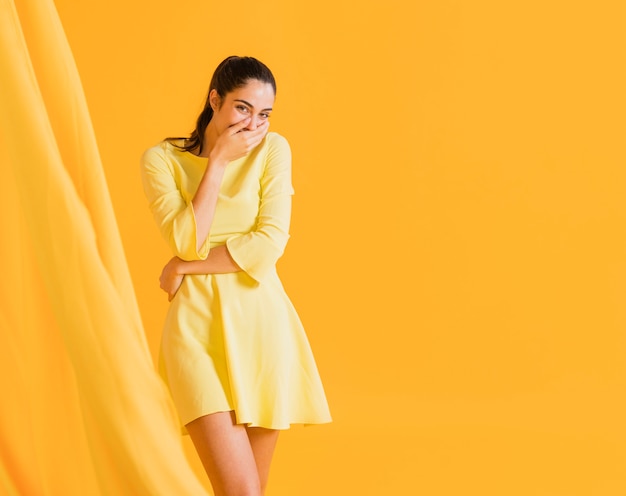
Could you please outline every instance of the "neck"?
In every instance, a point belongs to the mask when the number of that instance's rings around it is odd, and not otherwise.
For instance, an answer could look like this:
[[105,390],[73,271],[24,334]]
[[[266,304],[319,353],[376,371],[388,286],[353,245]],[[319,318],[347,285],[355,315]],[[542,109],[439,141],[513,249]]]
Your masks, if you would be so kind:
[[198,156],[208,158],[210,153],[214,146],[218,136],[213,120],[209,122],[209,123],[205,131],[204,139],[203,140],[202,153],[198,154]]
[[198,153],[197,149],[192,152],[196,156],[201,157],[208,158],[209,154],[215,145],[216,140],[218,135],[212,120],[204,131],[204,139],[202,142],[202,153]]

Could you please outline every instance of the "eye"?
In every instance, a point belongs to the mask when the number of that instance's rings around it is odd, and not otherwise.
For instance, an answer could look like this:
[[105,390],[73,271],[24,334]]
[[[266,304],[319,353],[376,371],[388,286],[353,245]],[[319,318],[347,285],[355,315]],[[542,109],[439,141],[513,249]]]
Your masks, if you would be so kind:
[[238,105],[237,104],[236,109],[243,113],[248,113],[249,111],[248,107],[247,107],[243,105]]
[[270,114],[268,113],[261,113],[260,116],[262,119],[268,119],[270,116]]

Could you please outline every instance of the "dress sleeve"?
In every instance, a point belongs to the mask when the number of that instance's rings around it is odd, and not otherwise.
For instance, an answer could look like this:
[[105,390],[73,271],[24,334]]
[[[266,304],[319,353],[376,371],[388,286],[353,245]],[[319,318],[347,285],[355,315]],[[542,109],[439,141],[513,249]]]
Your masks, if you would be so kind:
[[259,212],[254,230],[248,233],[231,237],[226,242],[230,255],[241,269],[258,282],[262,282],[263,278],[269,273],[283,253],[289,237],[289,228],[291,212],[291,202],[293,191],[291,180],[291,153],[288,141],[279,134],[268,135],[268,153],[266,159],[265,169],[261,181],[261,194]]
[[176,182],[173,168],[162,147],[157,146],[147,150],[142,156],[141,167],[141,173],[144,191],[149,203],[149,207],[160,230],[162,235],[175,255],[184,260],[202,260],[207,257],[210,245],[208,236],[199,250],[197,250],[197,228],[195,216],[191,200],[186,201],[181,192]]

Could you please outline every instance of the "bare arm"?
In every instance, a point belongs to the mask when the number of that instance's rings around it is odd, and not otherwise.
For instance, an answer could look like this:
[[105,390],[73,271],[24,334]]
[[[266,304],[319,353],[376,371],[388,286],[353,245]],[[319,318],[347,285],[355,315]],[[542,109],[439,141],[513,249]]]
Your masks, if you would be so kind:
[[225,245],[221,245],[211,249],[206,259],[204,260],[185,261],[175,256],[164,267],[160,277],[160,286],[164,291],[168,293],[168,300],[171,301],[180,287],[184,276],[190,274],[220,274],[237,272],[242,270],[234,261],[230,255]]
[[220,188],[227,162],[216,159],[209,158],[207,168],[194,197],[192,203],[197,228],[196,245],[196,249],[200,250],[209,234],[215,213],[216,206]]
[[268,122],[261,123],[254,131],[246,131],[245,127],[249,124],[251,118],[247,118],[228,128],[219,135],[209,154],[207,167],[192,201],[193,209],[197,228],[196,235],[196,247],[199,251],[210,232],[215,213],[220,188],[226,168],[229,162],[244,156],[259,144],[267,132],[268,128]]
[[244,156],[260,143],[268,129],[267,121],[253,130],[244,130],[251,120],[247,118],[223,130],[219,135],[209,123],[206,136],[207,147],[206,168],[194,196],[191,200],[184,195],[176,179],[175,167],[164,142],[145,151],[141,160],[141,176],[145,194],[151,211],[162,235],[175,255],[185,260],[201,260],[206,258],[210,245],[210,234],[220,189],[226,168],[230,162]]
[[241,269],[234,261],[230,255],[225,245],[215,247],[210,250],[209,254],[205,260],[186,261],[182,260],[177,257],[173,257],[170,262],[178,275],[196,274],[216,274],[231,273],[241,271]]
[[226,241],[226,245],[211,248],[206,259],[185,261],[177,257],[170,260],[163,270],[161,277],[161,288],[168,293],[170,301],[177,291],[185,274],[220,274],[244,271],[257,282],[262,281],[281,255],[287,242],[293,190],[291,183],[291,155],[287,141],[278,135],[273,135],[268,144],[269,148],[267,169],[261,180],[261,201],[255,229],[247,233],[233,236]]

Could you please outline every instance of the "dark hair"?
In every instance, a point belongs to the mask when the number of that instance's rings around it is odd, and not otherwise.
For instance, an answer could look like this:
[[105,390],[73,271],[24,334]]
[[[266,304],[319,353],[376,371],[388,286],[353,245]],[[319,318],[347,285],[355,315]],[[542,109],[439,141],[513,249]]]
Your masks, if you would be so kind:
[[182,138],[165,138],[173,145],[185,151],[197,150],[198,154],[202,152],[205,130],[212,118],[213,112],[209,99],[211,91],[215,89],[222,100],[229,93],[236,89],[244,86],[251,80],[257,80],[271,85],[276,95],[276,84],[273,74],[267,66],[253,57],[230,56],[221,62],[213,73],[204,107],[196,122],[196,127],[182,145],[173,142]]

